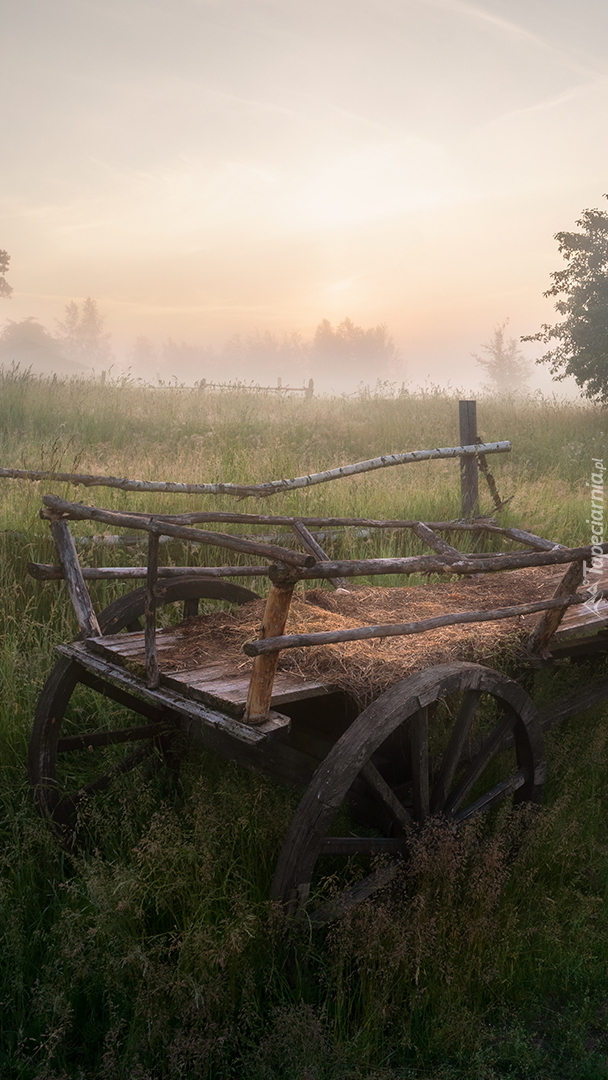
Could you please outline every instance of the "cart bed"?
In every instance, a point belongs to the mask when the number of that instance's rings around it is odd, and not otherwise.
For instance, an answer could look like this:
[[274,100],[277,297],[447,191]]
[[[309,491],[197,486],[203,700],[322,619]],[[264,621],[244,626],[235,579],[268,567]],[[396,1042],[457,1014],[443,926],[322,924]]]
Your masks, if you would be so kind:
[[[608,627],[608,600],[601,600],[597,602],[594,610],[584,604],[571,606],[564,614],[557,630],[549,644],[549,649],[553,645],[558,646],[565,645],[566,641],[570,646],[579,640],[585,641],[591,636]],[[599,590],[608,588],[608,572],[599,577],[593,579]]]
[[[179,638],[172,629],[157,630],[156,640],[158,661],[162,669],[161,684],[183,696],[220,710],[237,719],[241,719],[244,713],[251,675],[251,665],[244,656],[240,669],[233,655],[220,660],[216,657],[210,662],[183,670],[167,670],[162,657],[179,646]],[[125,668],[136,677],[145,679],[144,632],[90,638],[86,644],[91,652],[120,667]],[[335,689],[315,678],[309,678],[294,672],[279,672],[275,675],[271,707],[277,709],[290,702],[326,694]]]

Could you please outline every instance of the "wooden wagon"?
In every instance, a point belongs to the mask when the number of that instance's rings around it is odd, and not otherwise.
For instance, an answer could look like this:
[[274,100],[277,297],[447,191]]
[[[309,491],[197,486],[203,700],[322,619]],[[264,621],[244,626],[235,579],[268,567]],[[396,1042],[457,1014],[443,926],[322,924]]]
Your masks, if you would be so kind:
[[[177,738],[185,736],[284,785],[304,792],[279,856],[270,896],[318,924],[372,893],[396,875],[413,833],[435,814],[456,825],[506,799],[539,801],[545,777],[542,729],[608,697],[608,677],[538,710],[526,689],[535,669],[562,659],[602,655],[608,643],[608,582],[596,571],[592,592],[582,584],[585,568],[603,563],[592,547],[568,548],[523,530],[503,528],[490,519],[433,522],[275,516],[205,512],[176,515],[126,514],[46,496],[41,516],[49,520],[59,557],[56,567],[31,563],[30,572],[40,579],[64,578],[78,619],[80,638],[59,648],[60,658],[41,692],[31,740],[28,767],[37,805],[67,844],[73,840],[84,805],[123,774],[156,760],[172,768]],[[339,590],[316,592],[311,612],[358,597],[356,579],[410,574],[443,575],[445,602],[429,617],[345,627],[341,618],[337,628],[289,631],[288,614],[308,601],[293,590],[309,583],[332,582]],[[312,531],[345,528],[409,530],[427,547],[429,553],[399,558],[329,560]],[[148,535],[146,567],[82,568],[69,521],[89,521]],[[347,680],[365,666],[356,650],[365,642],[377,667],[388,642],[409,665],[407,673],[362,706]],[[214,546],[264,561],[260,564],[201,567],[159,566],[159,545],[162,537]],[[512,652],[512,675],[466,658],[452,646],[456,638],[475,651],[467,632],[488,624],[509,629],[500,639]],[[87,587],[88,579],[139,579],[145,582],[96,615]],[[200,528],[212,522],[289,529],[299,548]],[[414,643],[438,631],[451,634],[441,663],[417,668]],[[488,576],[505,584],[507,602],[470,606]],[[346,859],[352,878],[328,898],[318,884]],[[210,599],[243,606],[232,616],[197,616],[199,601]],[[339,679],[327,665],[307,667],[306,657],[327,657],[327,649],[345,650]],[[265,603],[253,591],[230,581],[232,577],[270,579]],[[162,627],[162,612],[174,609],[182,604],[184,623]],[[483,552],[480,541],[498,536],[512,550]],[[510,582],[535,586],[509,602]],[[118,705],[136,716],[129,723],[112,721]],[[184,658],[194,627],[201,647]],[[97,706],[77,704],[83,686]]]

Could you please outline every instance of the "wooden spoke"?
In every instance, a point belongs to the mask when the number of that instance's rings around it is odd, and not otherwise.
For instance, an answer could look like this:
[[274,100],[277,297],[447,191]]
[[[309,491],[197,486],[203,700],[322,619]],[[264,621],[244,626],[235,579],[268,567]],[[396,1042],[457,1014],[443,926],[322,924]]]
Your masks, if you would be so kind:
[[325,837],[322,842],[320,854],[325,855],[340,855],[351,856],[360,854],[369,855],[380,855],[405,853],[406,845],[402,838],[367,837]]
[[306,916],[313,926],[322,926],[332,921],[362,901],[370,897],[381,888],[394,880],[402,866],[402,860],[394,860],[380,868],[325,904],[318,907]]
[[508,795],[516,791],[524,785],[526,777],[524,770],[517,770],[508,778],[497,784],[473,803],[469,804],[463,812],[455,815],[455,820],[461,822],[485,810],[489,809]]
[[144,761],[154,753],[155,748],[153,743],[148,743],[132,752],[105,773],[79,789],[75,796],[70,797],[74,805],[88,795],[106,790],[115,778],[133,769]]
[[361,775],[374,794],[392,815],[405,832],[411,831],[414,827],[415,823],[411,814],[401,803],[395,792],[385,780],[371,760],[366,763],[361,771]]
[[430,804],[431,813],[435,813],[444,807],[459,762],[474,719],[476,714],[481,695],[480,690],[469,690],[465,692],[463,701],[438,773],[434,783]]
[[410,737],[411,763],[413,790],[413,808],[415,820],[422,823],[429,817],[429,749],[428,726],[428,707],[423,707],[416,712],[410,722]]
[[505,714],[500,722],[496,726],[466,770],[456,789],[446,802],[444,806],[444,813],[454,813],[460,806],[482,774],[496,752],[500,749],[505,737],[512,729],[515,719],[513,715]]
[[[394,878],[407,851],[413,831],[435,813],[457,823],[489,809],[505,798],[539,800],[545,771],[538,713],[528,695],[511,678],[476,664],[453,662],[415,674],[397,684],[361,713],[335,745],[319,767],[294,816],[278,860],[271,896],[285,904],[288,911],[317,925],[328,921],[367,897]],[[351,835],[335,836],[334,820],[338,812],[351,815]],[[324,888],[334,888],[342,875],[344,887],[328,899],[323,897]],[[391,860],[374,868],[373,859],[386,856]],[[361,877],[353,883],[352,878],[361,866]],[[334,859],[334,867],[328,875],[328,859]]]
[[194,617],[198,614],[199,606],[199,597],[194,597],[184,601],[184,611],[183,613],[184,619]]
[[80,734],[58,739],[57,748],[58,753],[78,750],[87,750],[127,742],[141,741],[155,738],[164,732],[163,726],[155,724],[143,726]]

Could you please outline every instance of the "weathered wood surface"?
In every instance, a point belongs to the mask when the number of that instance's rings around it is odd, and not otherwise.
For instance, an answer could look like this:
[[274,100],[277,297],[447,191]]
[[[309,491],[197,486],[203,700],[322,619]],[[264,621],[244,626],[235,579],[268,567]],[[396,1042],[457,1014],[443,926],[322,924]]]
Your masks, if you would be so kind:
[[[556,632],[569,605],[565,604],[546,610],[529,639],[527,645],[528,652],[545,657],[549,656],[548,643]],[[576,592],[583,578],[583,561],[571,563],[559,584],[554,594],[554,598],[565,597],[569,596]]]
[[499,534],[529,546],[539,551],[552,551],[556,549],[564,549],[564,546],[536,535],[525,530],[518,529],[513,527],[501,528],[488,524],[486,531],[493,534]]
[[438,536],[434,530],[422,522],[418,522],[412,525],[412,530],[416,536],[420,539],[429,547],[437,553],[443,555],[450,555],[461,559],[464,555],[458,550]]
[[387,455],[297,478],[276,480],[260,484],[242,485],[219,483],[192,484],[157,481],[144,481],[98,475],[0,468],[0,478],[58,481],[86,487],[103,486],[129,491],[156,491],[195,494],[226,494],[241,498],[250,496],[265,497],[283,491],[304,488],[348,476],[393,466],[427,460],[457,458],[474,453],[492,454],[509,452],[512,448],[509,440],[477,445],[440,448]]
[[[267,651],[263,654],[257,654],[254,659],[244,716],[245,722],[257,725],[266,719],[272,698],[274,680],[279,660],[279,651]],[[283,577],[272,584],[266,601],[261,631],[261,638],[277,637],[283,634],[288,615],[296,579],[283,567]]]
[[[109,662],[101,655],[87,647],[88,643],[75,642],[70,645],[59,646],[57,651],[62,655],[76,660],[81,666],[106,682],[112,683],[132,696],[161,709],[166,709],[189,718],[197,724],[220,730],[238,741],[254,746],[290,727],[290,719],[275,712],[264,723],[256,726],[246,724],[233,717],[162,685],[156,688],[146,687],[144,678],[139,678],[126,669],[118,666],[116,662]],[[103,642],[104,638],[90,639],[90,642]],[[140,639],[143,645],[143,634]]]
[[608,699],[608,675],[594,681],[569,695],[563,696],[539,709],[539,715],[543,731],[551,729],[570,717],[602,703]]
[[[328,838],[328,829],[360,773],[378,750],[402,725],[415,720],[428,705],[451,694],[464,694],[467,712],[479,699],[472,700],[467,691],[491,694],[503,707],[497,725],[485,738],[478,752],[459,779],[456,792],[449,794],[438,810],[445,812],[447,806],[453,821],[469,814],[470,808],[466,801],[487,764],[501,751],[504,731],[510,730],[517,745],[518,761],[525,761],[523,776],[521,766],[505,777],[486,791],[478,802],[496,801],[520,786],[527,798],[537,799],[544,777],[544,764],[540,726],[535,706],[519,685],[505,676],[478,665],[455,662],[415,674],[395,685],[362,713],[335,744],[316,773],[291,822],[279,858],[270,897],[287,905],[293,911],[307,902],[315,865],[326,844],[338,847],[343,838]],[[430,762],[426,752],[424,716],[414,738],[417,762],[414,766],[412,801],[416,814],[425,815],[429,801]],[[379,877],[364,878],[354,889],[361,889],[357,898],[370,894],[395,873],[394,865],[388,868],[388,878]],[[442,760],[461,752],[465,741],[457,737],[448,741]],[[444,774],[456,775],[459,762],[450,760],[443,770]],[[353,903],[351,889],[333,903]],[[325,915],[314,911],[305,917],[324,921]],[[401,802],[394,790],[393,798]]]
[[[183,670],[163,670],[160,676],[160,685],[216,709],[220,709],[237,719],[243,719],[250,680],[250,670],[240,671],[231,662],[215,660]],[[136,678],[145,679],[144,636],[142,631],[129,634],[106,635],[88,640],[88,648],[94,654],[131,672]],[[272,707],[277,708],[286,703],[327,694],[333,689],[325,683],[289,672],[277,672],[272,690]],[[164,655],[178,647],[182,639],[173,629],[159,630],[156,635],[158,660],[162,668]]]
[[[589,594],[584,593],[521,605],[483,611],[453,613],[413,622],[374,625],[340,630],[278,636],[244,644],[243,651],[250,656],[259,656],[275,650],[333,644],[362,640],[419,634],[442,627],[463,624],[495,621],[527,615],[584,602]],[[601,595],[608,595],[607,589]]]
[[[478,472],[477,459],[474,454],[463,455],[460,459],[461,497],[462,518],[469,519],[476,517],[479,511],[478,482]],[[460,400],[459,405],[459,435],[462,444],[469,446],[480,442],[477,432],[476,401],[472,400]]]
[[[300,540],[306,550],[315,557],[316,561],[330,561],[326,553],[301,520],[294,520],[292,527],[294,533]],[[335,578],[330,580],[334,588],[346,588],[347,584],[346,579],[339,578]]]
[[[211,567],[189,566],[159,566],[158,577],[163,579],[196,576],[204,578],[253,577],[263,577],[268,575],[268,566],[245,566],[232,565]],[[140,580],[146,578],[146,570],[145,566],[135,567],[81,567],[81,572],[84,580]],[[62,580],[64,576],[62,568],[58,565],[29,562],[27,566],[28,573],[34,578],[41,581]],[[468,560],[495,557],[492,553],[472,552],[459,556]],[[329,579],[339,582],[339,578]]]
[[315,560],[313,556],[305,555],[274,545],[257,543],[254,541],[241,539],[237,536],[212,532],[161,522],[152,515],[146,518],[72,503],[54,496],[43,496],[44,509],[40,512],[42,517],[55,521],[58,517],[71,520],[93,520],[119,527],[139,529],[148,533],[163,534],[186,540],[233,550],[274,560],[282,561],[291,566],[308,567],[314,565]]
[[564,614],[551,642],[551,647],[556,644],[571,644],[574,640],[579,638],[583,639],[597,633],[608,625],[608,604],[606,600],[606,591],[608,587],[608,571],[594,577],[593,584],[594,588],[590,590],[591,595],[588,601],[582,605],[569,608]]
[[[158,567],[158,577],[164,579],[197,576],[204,578],[245,577],[258,577],[267,576],[267,566],[233,566],[205,567],[186,566],[174,567]],[[81,572],[84,580],[138,580],[146,578],[146,567],[99,567],[87,568],[81,566]],[[38,580],[61,580],[64,576],[61,566],[49,564],[31,563],[27,564],[28,574]]]
[[[411,528],[418,523],[418,519],[382,519],[339,517],[311,517],[301,516],[249,514],[219,511],[198,511],[175,515],[155,514],[155,520],[187,525],[209,522],[218,522],[247,525],[292,526],[295,519],[308,527],[322,529],[326,528],[353,527],[399,530]],[[483,517],[472,522],[465,522],[459,520],[432,522],[424,522],[428,527],[438,531],[456,531],[469,532],[490,531],[508,534],[509,530],[498,525],[495,519]],[[140,512],[132,512],[132,516],[145,518],[151,515]]]
[[512,500],[513,496],[509,496],[506,500],[502,500],[498,491],[495,479],[489,469],[485,455],[477,454],[477,461],[479,470],[484,476],[494,503],[495,510],[499,512]]
[[148,536],[148,549],[145,608],[144,616],[145,620],[145,648],[147,685],[152,688],[159,685],[159,670],[156,647],[156,615],[157,597],[156,590],[159,550],[158,535],[151,532]]
[[[582,559],[591,559],[592,546],[571,549],[558,547],[551,550],[508,554],[501,553],[484,555],[478,558],[442,556],[416,556],[391,559],[346,560],[319,564],[310,569],[297,568],[298,577],[303,580],[318,579],[327,579],[338,576],[351,577],[385,575],[409,575],[414,573],[467,575],[475,573],[517,569],[528,567],[559,565]],[[604,553],[608,553],[608,542],[600,546]],[[268,572],[271,579],[275,573],[271,565]]]
[[67,522],[56,520],[51,523],[51,530],[67,587],[81,633],[86,637],[100,634],[101,630],[82,574],[74,542]]

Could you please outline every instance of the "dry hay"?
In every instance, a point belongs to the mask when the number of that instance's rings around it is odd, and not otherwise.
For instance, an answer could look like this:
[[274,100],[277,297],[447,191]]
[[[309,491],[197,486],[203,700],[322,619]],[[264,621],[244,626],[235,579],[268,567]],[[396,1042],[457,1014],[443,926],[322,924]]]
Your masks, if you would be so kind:
[[[537,622],[537,615],[440,628],[420,634],[284,650],[280,655],[279,669],[345,689],[362,705],[413,671],[458,659],[504,667]],[[344,629],[357,626],[416,621],[448,613],[484,610],[534,602],[550,598],[564,572],[550,568],[531,568],[438,584],[396,588],[354,586],[347,591],[316,588],[294,593],[285,633],[301,633]],[[253,661],[242,652],[244,642],[259,639],[265,601],[259,600],[230,611],[193,617],[173,629],[179,642],[172,648],[162,650],[159,660],[162,671],[182,671],[222,661],[235,671],[248,672]]]

